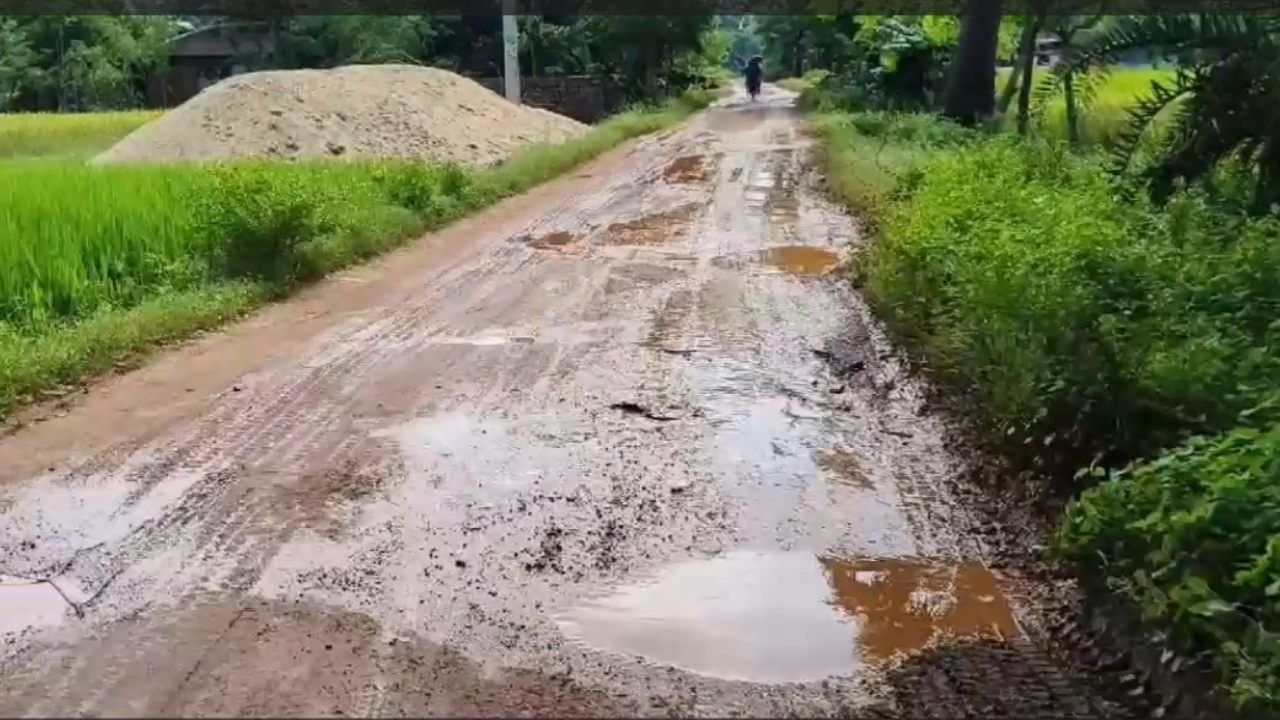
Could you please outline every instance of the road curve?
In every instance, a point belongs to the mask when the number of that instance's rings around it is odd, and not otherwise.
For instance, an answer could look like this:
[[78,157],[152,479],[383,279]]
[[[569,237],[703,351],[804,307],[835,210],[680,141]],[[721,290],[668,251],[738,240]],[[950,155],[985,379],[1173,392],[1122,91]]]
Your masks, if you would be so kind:
[[678,130],[628,145],[581,170],[370,265],[331,279],[226,331],[193,341],[0,442],[0,715],[834,715],[884,706],[886,669],[895,656],[948,637],[1016,639],[1024,632],[1010,580],[986,568],[981,538],[952,489],[962,467],[854,291],[830,274],[860,243],[854,223],[825,202],[806,163],[810,145],[791,95],[770,88],[760,102],[727,99]]

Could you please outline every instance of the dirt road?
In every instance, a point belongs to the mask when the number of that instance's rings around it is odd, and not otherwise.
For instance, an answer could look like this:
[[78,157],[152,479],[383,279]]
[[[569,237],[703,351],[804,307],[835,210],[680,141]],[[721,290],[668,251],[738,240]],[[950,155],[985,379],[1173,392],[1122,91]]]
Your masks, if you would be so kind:
[[[809,143],[789,95],[770,89],[759,104],[727,100],[676,132],[648,139],[366,268],[334,278],[225,332],[204,338],[92,391],[73,407],[0,440],[0,714],[411,715],[828,714],[902,710],[904,686],[890,659],[947,636],[986,638],[983,660],[918,671],[920,697],[950,711],[976,682],[992,685],[977,710],[1038,698],[1056,710],[1090,709],[1080,692],[1021,641],[1028,620],[1011,577],[987,569],[982,535],[952,491],[961,466],[857,296],[828,272],[860,242],[851,220],[827,205],[805,168]],[[985,668],[996,657],[1011,657],[1009,675]]]

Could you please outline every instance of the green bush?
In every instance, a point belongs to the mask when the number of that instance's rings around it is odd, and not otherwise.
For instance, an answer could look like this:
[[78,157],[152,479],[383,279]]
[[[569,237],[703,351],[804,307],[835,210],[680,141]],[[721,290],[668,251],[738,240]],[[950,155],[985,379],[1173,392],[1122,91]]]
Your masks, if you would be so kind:
[[1163,212],[1118,194],[1102,167],[1055,147],[998,140],[940,154],[923,168],[909,202],[896,205],[884,220],[884,234],[865,260],[865,277],[873,302],[943,378],[968,392],[988,436],[1038,465],[1061,473],[1094,462],[1124,462],[1181,442],[1187,435],[1226,429],[1280,380],[1280,326],[1273,322],[1280,304],[1280,227],[1272,220],[1249,221],[1226,216],[1199,196],[1183,196]]
[[1250,711],[1280,711],[1280,534],[1280,425],[1263,430],[1241,428],[1211,439],[1197,440],[1150,463],[1139,465],[1088,492],[1071,508],[1056,545],[1060,554],[1107,577],[1112,589],[1123,593],[1141,608],[1146,620],[1170,630],[1170,644],[1181,653],[1201,653],[1206,664],[1216,667],[1235,702]]

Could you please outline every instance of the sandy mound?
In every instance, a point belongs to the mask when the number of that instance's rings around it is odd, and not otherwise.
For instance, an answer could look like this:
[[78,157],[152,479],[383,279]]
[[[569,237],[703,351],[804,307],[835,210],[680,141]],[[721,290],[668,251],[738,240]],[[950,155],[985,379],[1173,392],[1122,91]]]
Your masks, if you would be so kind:
[[577,121],[543,110],[516,105],[469,79],[444,70],[405,65],[347,66],[330,70],[268,71],[239,75],[217,83],[150,124],[145,125],[96,158],[95,162],[209,161],[243,157],[316,158],[349,158],[390,157],[452,161],[470,165],[485,165],[500,161],[527,144],[544,141],[556,142],[583,134],[588,128]]

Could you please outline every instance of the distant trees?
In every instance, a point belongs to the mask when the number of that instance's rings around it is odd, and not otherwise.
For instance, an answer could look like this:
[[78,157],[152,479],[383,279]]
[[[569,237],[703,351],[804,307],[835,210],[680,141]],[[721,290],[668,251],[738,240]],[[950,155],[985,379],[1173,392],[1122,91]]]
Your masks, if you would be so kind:
[[110,16],[0,16],[0,110],[79,110],[96,108],[133,106],[141,102],[147,74],[164,60],[164,44],[177,30],[176,19],[166,17]]
[[[82,110],[139,106],[144,100],[148,74],[167,63],[167,43],[187,31],[233,21],[223,17],[141,16],[0,16],[0,111],[33,110]],[[599,74],[615,79],[632,99],[654,98],[705,80],[717,66],[732,63],[732,58],[758,50],[749,15],[719,20],[710,16],[526,16],[520,18],[522,72],[529,74]],[[328,67],[350,64],[396,62],[435,65],[475,75],[501,74],[500,19],[496,16],[368,16],[306,16],[260,19],[275,41],[274,56],[246,58],[243,64],[256,69]]]

